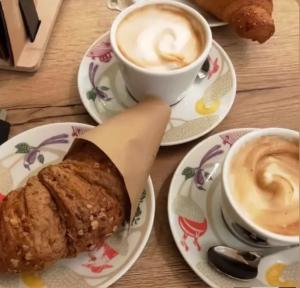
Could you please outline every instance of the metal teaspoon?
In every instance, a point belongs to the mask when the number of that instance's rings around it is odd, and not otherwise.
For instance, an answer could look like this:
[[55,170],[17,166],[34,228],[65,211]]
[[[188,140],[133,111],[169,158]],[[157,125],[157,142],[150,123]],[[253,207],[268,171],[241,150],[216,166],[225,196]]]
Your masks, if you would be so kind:
[[292,247],[279,250],[277,248],[275,252],[274,248],[263,255],[256,252],[252,252],[244,251],[239,250],[225,246],[213,246],[207,251],[208,263],[211,265],[217,270],[223,273],[232,278],[240,280],[250,280],[256,278],[258,273],[258,266],[262,258],[266,256],[274,253],[292,248]]

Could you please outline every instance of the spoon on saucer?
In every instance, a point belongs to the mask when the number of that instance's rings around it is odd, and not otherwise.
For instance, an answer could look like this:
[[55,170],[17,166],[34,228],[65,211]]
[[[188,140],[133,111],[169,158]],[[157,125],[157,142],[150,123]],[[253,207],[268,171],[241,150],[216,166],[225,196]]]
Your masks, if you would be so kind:
[[258,273],[258,266],[263,257],[274,253],[292,248],[291,247],[284,249],[274,251],[274,249],[270,250],[270,253],[264,253],[264,255],[256,252],[251,252],[238,250],[230,247],[224,246],[213,246],[207,251],[208,263],[211,265],[217,270],[232,278],[240,280],[250,280],[256,278]]
[[197,75],[197,79],[201,80],[206,78],[208,75],[209,70],[210,68],[210,64],[208,58],[207,58],[204,63],[201,69],[198,73]]

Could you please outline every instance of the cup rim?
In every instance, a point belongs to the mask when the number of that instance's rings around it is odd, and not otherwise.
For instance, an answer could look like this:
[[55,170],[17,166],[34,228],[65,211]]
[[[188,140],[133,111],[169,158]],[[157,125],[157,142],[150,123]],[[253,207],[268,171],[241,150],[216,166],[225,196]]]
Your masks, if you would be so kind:
[[[198,66],[200,63],[205,61],[211,49],[213,40],[212,37],[212,33],[209,25],[203,16],[197,11],[193,8],[185,4],[171,0],[149,0],[136,3],[123,10],[115,19],[112,24],[110,32],[110,40],[112,48],[116,56],[123,62],[127,65],[136,70],[140,72],[148,75],[163,76],[178,75],[182,73],[187,72]],[[196,60],[186,66],[177,69],[164,71],[153,71],[146,68],[141,67],[131,62],[127,59],[123,55],[118,47],[116,39],[116,35],[117,29],[122,20],[129,14],[134,11],[142,7],[153,5],[154,4],[165,4],[175,6],[183,9],[194,16],[201,24],[203,31],[205,35],[205,48]]]
[[299,138],[299,133],[294,130],[282,128],[265,128],[263,129],[255,130],[248,133],[238,139],[232,146],[228,152],[226,156],[224,161],[222,173],[223,193],[225,193],[228,200],[230,204],[241,219],[254,230],[259,232],[262,235],[267,238],[287,243],[294,244],[299,243],[299,235],[291,236],[278,234],[267,230],[258,225],[253,221],[249,218],[245,216],[241,209],[234,198],[233,193],[230,193],[229,176],[229,168],[233,157],[240,148],[244,145],[250,141],[258,138],[264,136],[272,135],[276,136],[280,136],[290,138]]

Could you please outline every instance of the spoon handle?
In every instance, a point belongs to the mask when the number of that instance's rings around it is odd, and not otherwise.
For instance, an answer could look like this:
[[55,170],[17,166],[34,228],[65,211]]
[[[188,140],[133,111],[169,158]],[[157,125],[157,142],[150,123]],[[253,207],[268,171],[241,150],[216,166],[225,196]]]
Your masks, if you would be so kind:
[[[267,248],[259,252],[259,254],[263,257],[264,257],[281,252],[292,249],[292,248],[299,247],[299,244],[295,245],[293,245],[285,247],[277,247]],[[250,253],[254,253],[256,252],[252,252]]]

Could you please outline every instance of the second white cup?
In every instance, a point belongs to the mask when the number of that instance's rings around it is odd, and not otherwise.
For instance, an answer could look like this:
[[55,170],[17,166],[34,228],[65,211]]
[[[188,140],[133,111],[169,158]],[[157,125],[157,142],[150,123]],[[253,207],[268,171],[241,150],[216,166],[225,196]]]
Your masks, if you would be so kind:
[[[209,52],[212,46],[212,34],[209,25],[203,17],[194,9],[184,4],[171,0],[150,0],[144,2],[135,4],[124,10],[117,16],[112,25],[110,37],[112,48],[119,62],[121,72],[126,84],[127,88],[133,97],[138,101],[139,101],[148,96],[155,96],[160,98],[167,102],[170,106],[178,102],[183,98],[183,94],[192,84],[195,80],[209,54]],[[116,37],[118,26],[126,16],[136,10],[148,5],[153,5],[156,4],[161,4],[175,6],[177,9],[181,9],[190,14],[199,24],[203,33],[204,49],[197,59],[188,65],[177,69],[165,71],[155,71],[138,66],[131,62],[123,55],[118,46]]]
[[[248,143],[259,138],[267,136],[276,136],[285,139],[299,141],[299,133],[293,130],[278,128],[266,128],[253,131],[243,136],[233,144],[224,161],[222,177],[223,190],[222,197],[222,212],[226,223],[235,236],[249,245],[257,247],[262,247],[266,248],[271,247],[286,246],[299,245],[299,236],[278,234],[264,228],[255,223],[244,210],[239,202],[235,199],[232,187],[230,184],[230,177],[232,160],[241,149],[243,147]],[[269,151],[262,149],[259,147],[254,147],[257,149],[261,149],[259,154],[262,160],[267,156]],[[252,192],[245,182],[244,187],[244,193],[248,194]],[[260,199],[252,198],[257,204],[261,204]],[[253,171],[253,180],[256,184],[257,179]],[[266,214],[271,220],[277,222],[268,214]],[[238,173],[243,173],[242,166]],[[262,173],[262,170],[257,170],[257,173]],[[274,143],[274,147],[276,147],[276,143]]]

